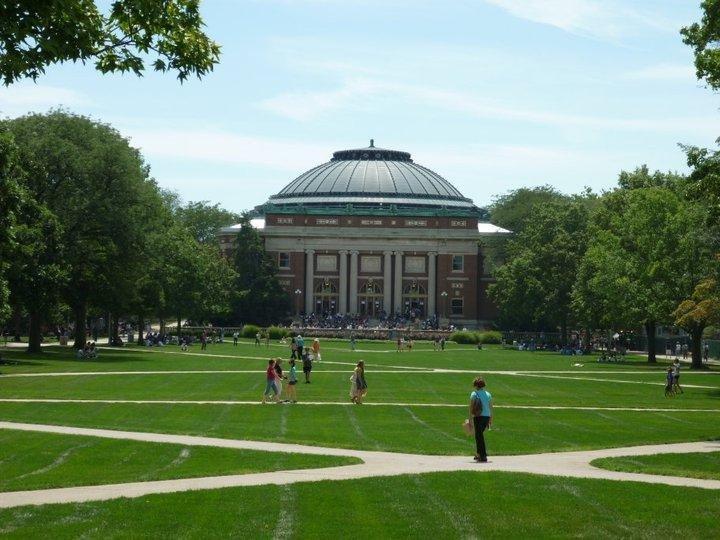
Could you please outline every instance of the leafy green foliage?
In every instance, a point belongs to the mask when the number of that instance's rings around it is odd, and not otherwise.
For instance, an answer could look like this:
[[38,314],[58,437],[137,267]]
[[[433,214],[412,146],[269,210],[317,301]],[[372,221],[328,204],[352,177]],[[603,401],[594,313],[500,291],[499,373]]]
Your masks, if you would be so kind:
[[241,226],[236,237],[233,255],[234,269],[237,275],[234,286],[234,294],[231,318],[233,323],[255,322],[264,326],[278,321],[287,315],[289,308],[289,297],[281,287],[277,278],[277,267],[275,261],[265,250],[263,242],[257,231],[251,226],[249,218],[245,214],[240,221]]
[[176,215],[179,220],[190,232],[197,242],[204,244],[211,244],[218,247],[218,231],[222,228],[239,222],[242,219],[240,215],[221,208],[219,204],[212,205],[207,201],[200,201],[198,202],[190,202],[177,208]]
[[260,327],[256,325],[252,324],[245,324],[242,329],[241,335],[245,338],[255,338],[256,334],[260,332]]
[[580,201],[553,202],[534,207],[533,219],[527,222],[523,231],[508,243],[508,262],[496,271],[496,282],[489,287],[489,295],[499,308],[501,325],[517,329],[554,330],[559,327],[564,332],[572,321],[571,296],[579,261],[586,249],[588,212],[586,205]]
[[116,72],[130,72],[140,76],[149,65],[156,71],[174,71],[182,82],[192,74],[200,78],[210,72],[219,59],[220,47],[203,32],[204,24],[199,12],[199,0],[114,0],[106,11],[93,0],[17,0],[0,4],[0,77],[6,86],[23,78],[37,79],[49,65],[71,61],[94,61],[97,70],[103,73]]
[[702,0],[701,7],[703,14],[701,20],[681,29],[684,43],[692,47],[695,57],[695,66],[698,79],[704,79],[712,89],[720,89],[720,0]]
[[480,343],[485,344],[498,344],[502,343],[502,333],[498,331],[485,331],[480,333],[479,332],[480,339]]
[[477,344],[479,341],[479,336],[477,332],[459,330],[454,332],[450,335],[449,340],[453,341],[459,344]]

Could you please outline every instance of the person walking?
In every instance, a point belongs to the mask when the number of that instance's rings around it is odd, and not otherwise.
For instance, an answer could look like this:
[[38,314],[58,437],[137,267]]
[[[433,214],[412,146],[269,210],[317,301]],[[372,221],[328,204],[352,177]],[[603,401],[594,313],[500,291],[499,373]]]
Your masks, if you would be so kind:
[[291,355],[290,358],[293,359],[300,359],[301,355],[299,353],[298,355],[297,344],[297,340],[295,336],[294,335],[291,339],[290,347],[291,351]]
[[277,385],[276,380],[277,375],[275,369],[275,359],[270,359],[268,363],[268,367],[266,371],[266,387],[262,399],[263,404],[267,402],[267,398],[273,393],[273,399],[275,402],[279,402],[279,393]]
[[682,394],[684,392],[679,384],[680,374],[680,362],[677,358],[673,364],[672,369],[673,367],[673,392],[676,393],[678,392]]
[[487,452],[484,437],[484,431],[490,427],[492,423],[492,395],[485,389],[486,384],[483,378],[477,377],[473,382],[474,389],[470,396],[469,411],[469,419],[473,426],[476,445],[476,454],[474,458],[476,462],[487,462]]
[[354,334],[351,334],[350,341],[350,345],[351,351],[355,351],[356,349],[356,340]]
[[709,359],[709,345],[707,342],[704,344],[703,351],[703,362],[707,364],[707,363]]
[[366,395],[368,386],[365,378],[364,361],[360,360],[357,364],[351,377],[351,401],[358,405],[362,404],[362,401]]
[[207,345],[208,337],[206,332],[203,332],[201,336],[201,350],[205,350],[207,349]]
[[260,341],[261,335],[262,334],[258,331],[255,335],[255,340],[254,345],[257,347],[259,347],[261,343]]
[[312,370],[312,360],[310,357],[310,353],[309,348],[303,351],[302,356],[303,367],[303,371],[305,378],[305,383],[309,384],[311,383],[310,379],[310,375]]
[[321,360],[320,347],[320,342],[318,338],[314,338],[312,345],[312,349],[314,360],[319,362]]
[[297,380],[296,364],[294,358],[289,361],[290,366],[288,378],[287,393],[287,399],[292,403],[297,403],[297,394],[296,390]]
[[236,330],[233,334],[233,345],[236,346],[238,345],[238,340],[239,334]]
[[266,348],[269,348],[270,344],[270,335],[269,331],[270,330],[266,331],[264,338],[265,340],[265,344]]

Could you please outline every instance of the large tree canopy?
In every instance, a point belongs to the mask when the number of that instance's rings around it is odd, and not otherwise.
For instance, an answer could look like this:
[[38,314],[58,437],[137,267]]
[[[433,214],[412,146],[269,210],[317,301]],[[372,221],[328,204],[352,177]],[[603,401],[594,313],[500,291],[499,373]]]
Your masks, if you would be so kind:
[[532,219],[528,220],[523,231],[510,242],[508,248],[509,260],[496,272],[496,283],[490,286],[489,293],[499,308],[501,323],[520,329],[554,331],[559,328],[564,336],[572,320],[571,293],[575,281],[578,264],[586,248],[586,234],[588,211],[583,201],[564,200],[545,204],[534,207]]
[[181,81],[192,75],[202,77],[212,70],[219,58],[220,47],[203,32],[204,24],[199,12],[199,0],[115,0],[109,4],[92,0],[8,0],[0,3],[0,78],[6,86],[23,78],[37,79],[49,65],[71,61],[93,61],[97,69],[103,73],[114,72],[131,72],[141,76],[148,65],[157,71],[173,71]]
[[698,79],[704,79],[712,89],[720,89],[720,0],[703,0],[701,7],[703,14],[700,21],[682,29],[683,41],[693,49],[695,57],[695,66]]

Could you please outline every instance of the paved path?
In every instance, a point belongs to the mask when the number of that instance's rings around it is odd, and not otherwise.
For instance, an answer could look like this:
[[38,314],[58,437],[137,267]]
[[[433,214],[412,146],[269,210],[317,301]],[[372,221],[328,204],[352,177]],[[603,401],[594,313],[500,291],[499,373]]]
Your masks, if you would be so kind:
[[[44,398],[43,398],[0,398],[0,403],[75,403],[98,404],[145,404],[176,405],[226,405],[277,406],[271,402],[264,404],[260,401],[242,400],[162,400],[103,399]],[[563,406],[559,405],[519,405],[501,404],[492,406],[499,409],[557,410],[606,411],[657,412],[687,412],[720,413],[720,409],[686,408],[658,408],[624,407]],[[420,407],[443,408],[467,408],[467,404],[447,403],[422,403],[380,402],[372,401],[363,403],[363,406],[376,407]],[[342,406],[355,407],[356,405],[349,401],[302,401],[294,404],[283,402],[276,405],[293,407],[298,406]]]
[[492,457],[489,463],[479,464],[466,456],[438,456],[366,451],[290,444],[177,435],[5,422],[0,422],[0,429],[8,429],[164,443],[322,455],[347,456],[363,459],[363,464],[324,468],[143,482],[0,493],[0,508],[57,503],[75,503],[185,491],[243,486],[280,485],[304,482],[339,480],[436,472],[467,471],[507,471],[568,477],[631,481],[708,489],[720,489],[720,481],[609,471],[592,467],[589,463],[596,458],[665,453],[708,452],[720,451],[720,442],[702,442],[644,446],[587,451]]

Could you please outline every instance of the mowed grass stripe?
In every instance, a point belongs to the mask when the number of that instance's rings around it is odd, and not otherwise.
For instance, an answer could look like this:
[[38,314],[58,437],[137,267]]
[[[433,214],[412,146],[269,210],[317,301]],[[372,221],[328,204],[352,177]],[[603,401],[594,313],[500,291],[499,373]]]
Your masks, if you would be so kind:
[[[249,538],[271,538],[280,532],[282,537],[292,525],[292,538],[336,538],[339,530],[347,538],[456,538],[473,536],[494,538],[623,537],[672,538],[710,538],[716,536],[720,499],[713,491],[597,480],[559,478],[513,473],[473,473],[461,472],[365,479],[337,482],[296,483],[290,492],[282,486],[262,486],[158,495],[127,500],[17,508],[0,511],[3,534],[19,538],[38,537],[61,538],[95,537],[206,538],[234,537]],[[292,502],[292,508],[283,507],[279,501]]]
[[183,445],[108,439],[97,437],[31,432],[0,428],[0,491],[15,491],[139,481],[146,481],[261,472],[290,469],[313,468],[359,463],[359,459],[336,456],[319,456]]
[[[447,454],[460,455],[472,453],[473,441],[462,434],[461,423],[467,414],[463,407],[419,407],[408,404],[407,408],[430,427],[421,425],[400,407],[378,406],[300,406],[282,405],[246,406],[177,404],[54,403],[15,403],[1,402],[0,419],[9,421],[167,433],[294,443],[356,449],[397,451],[424,454]],[[496,410],[494,425],[487,438],[491,454],[524,454],[554,451],[579,450],[647,444],[720,439],[717,411],[677,412],[520,409],[500,409]],[[280,429],[281,413],[286,415],[284,435]],[[438,429],[457,438],[439,436]],[[354,425],[350,421],[348,411],[353,413]]]

